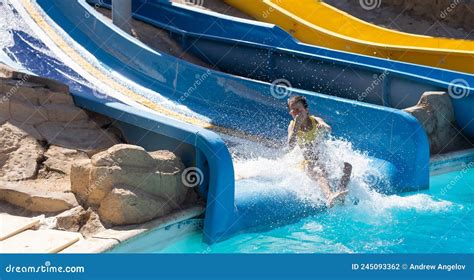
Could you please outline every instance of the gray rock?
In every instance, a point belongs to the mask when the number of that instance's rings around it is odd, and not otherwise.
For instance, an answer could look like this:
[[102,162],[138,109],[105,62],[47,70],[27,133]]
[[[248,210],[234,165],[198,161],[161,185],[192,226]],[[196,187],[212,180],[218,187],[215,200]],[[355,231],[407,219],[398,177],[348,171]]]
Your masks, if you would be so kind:
[[455,120],[454,111],[451,99],[447,93],[443,92],[425,92],[420,99],[417,105],[403,110],[413,115],[413,116],[419,120],[428,136],[430,143],[430,150],[433,155],[441,152],[446,152],[464,146],[464,140],[458,134],[458,128],[456,127]]
[[102,166],[111,166],[118,165],[122,166],[139,167],[153,169],[156,162],[152,156],[141,147],[139,146],[124,144],[117,144],[107,150],[102,152],[95,155],[91,158],[93,165],[97,167]]
[[40,100],[41,104],[39,105],[50,104],[64,104],[73,105],[74,103],[72,96],[67,92],[63,92],[49,91],[48,98],[43,100]]
[[76,107],[72,104],[44,104],[42,107],[46,110],[49,121],[54,122],[65,122],[67,123],[75,121],[88,121],[88,117],[86,113],[81,109]]
[[90,159],[85,159],[76,161],[72,164],[70,174],[71,190],[81,202],[87,201],[89,195],[90,181],[90,174],[92,165]]
[[80,232],[85,238],[87,238],[93,236],[98,233],[106,229],[105,228],[101,223],[99,215],[95,212],[93,211],[89,208],[86,213],[86,218],[85,224],[81,227]]
[[32,179],[37,175],[38,163],[43,154],[43,149],[36,139],[30,136],[24,131],[7,122],[0,127],[0,178],[10,181]]
[[0,125],[9,119],[10,119],[10,103],[9,99],[6,95],[2,95],[0,92]]
[[90,190],[88,198],[88,202],[94,205],[98,205],[102,200],[112,189],[115,185],[123,185],[132,186],[147,192],[152,195],[163,198],[175,206],[180,205],[185,198],[188,189],[183,184],[181,177],[184,166],[179,158],[171,152],[165,151],[158,151],[147,153],[143,148],[130,145],[119,144],[113,147],[92,157],[92,167],[90,175]]
[[10,99],[10,114],[12,119],[19,122],[28,124],[35,125],[46,122],[47,120],[47,114],[44,108],[23,102],[15,99]]
[[85,152],[89,155],[105,150],[119,142],[116,136],[106,131],[94,128],[88,128],[74,127],[67,123],[55,122],[48,122],[36,126],[37,130],[48,143],[66,148],[79,150]]
[[56,228],[62,230],[78,232],[85,223],[87,218],[87,214],[83,207],[79,205],[64,212],[56,216]]
[[24,182],[8,182],[0,181],[0,200],[5,201],[9,203],[34,212],[53,213],[67,210],[78,205],[77,201],[74,194],[54,191],[40,191],[30,187]]
[[52,145],[44,154],[46,160],[43,164],[50,170],[60,172],[66,174],[70,174],[73,162],[89,159],[86,153],[84,152]]
[[137,224],[149,221],[159,216],[162,216],[169,213],[172,209],[168,203],[162,199],[154,197],[138,189],[131,189],[127,187],[119,187],[112,189],[101,203],[99,210],[99,216],[104,223],[112,225],[120,225]]

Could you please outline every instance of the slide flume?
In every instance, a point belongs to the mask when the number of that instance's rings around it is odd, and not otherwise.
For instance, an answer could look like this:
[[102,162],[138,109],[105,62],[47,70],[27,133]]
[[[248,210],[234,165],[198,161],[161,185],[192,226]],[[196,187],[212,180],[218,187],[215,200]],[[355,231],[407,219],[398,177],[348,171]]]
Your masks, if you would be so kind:
[[356,18],[319,0],[224,0],[229,4],[260,20],[277,24],[303,42],[339,50],[396,60],[442,68],[463,72],[474,73],[474,41],[466,40],[440,38],[404,33],[376,26]]

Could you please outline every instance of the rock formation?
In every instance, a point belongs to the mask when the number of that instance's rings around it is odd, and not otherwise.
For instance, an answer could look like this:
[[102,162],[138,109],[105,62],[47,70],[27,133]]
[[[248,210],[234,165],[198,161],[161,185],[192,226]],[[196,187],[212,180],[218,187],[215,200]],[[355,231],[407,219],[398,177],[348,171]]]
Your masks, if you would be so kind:
[[68,231],[79,232],[85,237],[89,237],[98,232],[99,232],[105,229],[99,219],[98,215],[91,209],[86,210],[81,206],[77,206],[60,214],[56,216],[56,224],[55,228]]
[[90,117],[88,112],[76,107],[70,94],[68,87],[55,81],[15,71],[0,64],[0,199],[33,212],[60,212],[78,205],[75,196],[70,192],[69,175],[73,161],[88,159],[92,155],[119,143],[119,139],[117,135],[101,127]]
[[443,153],[459,149],[468,145],[467,141],[460,132],[459,128],[456,127],[454,111],[451,99],[447,93],[443,92],[425,92],[420,99],[417,105],[403,110],[417,118],[424,128],[429,138],[431,154]]
[[181,176],[184,165],[172,152],[164,151],[146,152],[142,147],[124,144],[119,144],[93,156],[91,160],[82,160],[74,163],[71,170],[71,188],[81,202],[94,207],[98,207],[101,220],[109,224],[115,225],[134,224],[148,221],[158,216],[162,216],[179,207],[186,198],[187,190],[182,181]]

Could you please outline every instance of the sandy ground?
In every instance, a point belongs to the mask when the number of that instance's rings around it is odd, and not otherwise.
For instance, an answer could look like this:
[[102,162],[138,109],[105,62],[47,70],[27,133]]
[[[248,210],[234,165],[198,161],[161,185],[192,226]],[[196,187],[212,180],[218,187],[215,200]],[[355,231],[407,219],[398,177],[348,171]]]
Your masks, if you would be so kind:
[[324,0],[325,2],[342,10],[356,17],[377,25],[396,30],[406,32],[430,36],[474,40],[474,31],[472,30],[468,31],[461,28],[454,28],[444,23],[437,21],[428,21],[419,17],[414,17],[406,13],[400,8],[387,6],[382,4],[380,7],[372,10],[364,10],[359,3],[359,1],[349,0]]

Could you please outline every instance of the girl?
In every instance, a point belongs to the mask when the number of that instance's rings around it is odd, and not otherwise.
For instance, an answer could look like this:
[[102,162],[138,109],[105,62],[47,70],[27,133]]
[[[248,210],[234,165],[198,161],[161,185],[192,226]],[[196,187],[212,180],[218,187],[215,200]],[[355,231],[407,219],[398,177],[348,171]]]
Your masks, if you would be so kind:
[[288,143],[291,150],[297,145],[301,148],[305,159],[303,163],[304,168],[309,177],[316,181],[320,184],[323,193],[327,199],[327,205],[330,209],[335,203],[344,201],[348,193],[348,185],[352,171],[352,165],[344,161],[343,175],[335,192],[332,191],[329,182],[327,173],[320,160],[315,152],[320,139],[325,133],[331,131],[331,128],[323,119],[310,115],[306,98],[302,96],[294,96],[288,99],[288,106],[289,112],[293,119],[290,123],[288,129]]

